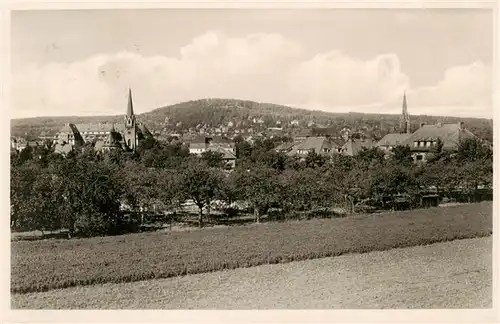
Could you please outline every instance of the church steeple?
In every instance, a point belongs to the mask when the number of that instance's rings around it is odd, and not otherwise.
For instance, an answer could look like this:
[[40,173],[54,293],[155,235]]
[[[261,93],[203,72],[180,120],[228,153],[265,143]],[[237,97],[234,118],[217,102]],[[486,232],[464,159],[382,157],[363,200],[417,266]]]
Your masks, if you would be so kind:
[[403,103],[402,110],[403,116],[407,116],[408,113],[407,108],[406,93],[407,92],[404,92]]
[[133,111],[133,105],[131,89],[129,88],[128,100],[127,111],[125,118],[125,131],[124,138],[126,146],[131,150],[135,150],[138,144],[137,131],[137,125],[136,118]]
[[133,105],[131,89],[129,87],[128,101],[127,112],[127,116],[130,117],[134,115],[133,109]]
[[406,133],[409,134],[410,132],[410,118],[408,113],[406,96],[406,92],[404,92],[403,102],[402,107],[402,113],[400,122],[400,126],[402,133]]

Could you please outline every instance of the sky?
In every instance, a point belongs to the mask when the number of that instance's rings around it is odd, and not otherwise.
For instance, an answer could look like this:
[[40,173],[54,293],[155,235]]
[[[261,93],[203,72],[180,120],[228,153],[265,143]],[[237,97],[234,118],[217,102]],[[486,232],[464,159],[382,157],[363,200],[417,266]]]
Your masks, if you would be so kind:
[[401,113],[402,95],[406,92],[409,114],[421,114],[492,118],[493,14],[486,9],[138,9],[102,10],[49,10],[13,11],[11,17],[12,117],[113,115],[125,113],[129,86],[133,91],[135,113],[143,113],[162,106],[204,98],[231,98],[273,103],[334,112]]

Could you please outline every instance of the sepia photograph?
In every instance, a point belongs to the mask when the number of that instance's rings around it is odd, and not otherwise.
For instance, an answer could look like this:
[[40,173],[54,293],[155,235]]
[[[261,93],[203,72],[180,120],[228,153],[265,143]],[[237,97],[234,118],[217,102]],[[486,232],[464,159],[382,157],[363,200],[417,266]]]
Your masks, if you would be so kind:
[[19,9],[10,11],[10,91],[10,306],[12,310],[302,310],[493,309],[493,152],[495,11],[491,8],[277,8],[195,8]]

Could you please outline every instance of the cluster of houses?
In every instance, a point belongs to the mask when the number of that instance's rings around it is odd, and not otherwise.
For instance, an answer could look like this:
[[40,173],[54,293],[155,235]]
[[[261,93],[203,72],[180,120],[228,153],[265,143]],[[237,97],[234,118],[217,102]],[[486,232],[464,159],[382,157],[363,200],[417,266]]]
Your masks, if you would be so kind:
[[[388,134],[378,141],[374,141],[359,133],[353,133],[347,128],[342,129],[340,134],[332,128],[324,127],[311,127],[303,130],[293,137],[293,141],[284,143],[275,148],[275,152],[281,152],[292,157],[304,158],[311,152],[327,157],[336,154],[355,156],[360,150],[378,147],[389,155],[393,147],[401,145],[409,146],[415,161],[425,162],[438,143],[442,143],[442,150],[449,151],[456,151],[461,140],[476,137],[465,128],[463,123],[449,124],[440,123],[432,125],[421,124],[417,130],[410,132],[410,119],[407,108],[406,95],[403,100],[403,109],[400,121],[400,132]],[[87,143],[94,143],[94,149],[100,152],[116,149],[124,149],[135,150],[140,140],[149,136],[154,136],[143,123],[137,120],[133,110],[132,94],[129,89],[127,110],[123,123],[113,124],[67,124],[61,129],[56,137],[52,138],[56,153],[67,154],[77,146]],[[200,132],[187,137],[177,135],[178,139],[189,144],[190,153],[200,155],[209,151],[220,153],[228,170],[234,168],[236,161],[235,144],[230,138],[216,134]],[[43,141],[29,142],[19,139],[15,139],[11,141],[12,150],[20,151],[29,146],[34,147],[43,145]],[[246,134],[245,140],[252,142],[257,138],[267,136],[263,134]],[[271,131],[271,138],[273,135],[272,131],[280,131],[281,127],[274,127]],[[254,123],[262,123],[262,119],[255,119]],[[297,120],[290,123],[296,124]]]
[[355,134],[350,134],[346,128],[342,130],[342,136],[333,136],[329,133],[327,128],[319,129],[312,129],[302,133],[295,137],[293,143],[285,143],[278,146],[276,151],[285,153],[290,156],[304,157],[311,152],[325,156],[330,156],[334,154],[356,155],[361,149],[368,149],[376,147],[386,152],[386,156],[389,156],[392,149],[397,146],[409,146],[415,162],[425,162],[433,152],[438,144],[442,143],[442,151],[456,152],[461,141],[467,139],[477,137],[465,128],[462,122],[451,124],[438,123],[431,125],[421,124],[419,128],[412,133],[410,129],[410,118],[407,107],[406,95],[403,96],[403,107],[400,122],[400,128],[401,132],[387,134],[383,138],[376,142],[362,136],[355,136]]

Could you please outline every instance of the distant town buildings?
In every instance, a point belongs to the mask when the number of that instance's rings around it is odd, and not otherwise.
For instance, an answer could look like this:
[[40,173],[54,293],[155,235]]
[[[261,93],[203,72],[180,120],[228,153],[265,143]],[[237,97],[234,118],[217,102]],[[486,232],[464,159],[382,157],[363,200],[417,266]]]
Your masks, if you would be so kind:
[[[132,93],[129,88],[126,112],[121,123],[108,123],[64,124],[55,137],[46,133],[39,136],[47,141],[53,141],[55,153],[68,154],[76,147],[91,143],[96,151],[101,152],[121,149],[135,151],[141,139],[154,136],[157,140],[167,142],[178,141],[188,144],[190,154],[200,155],[207,151],[216,151],[221,153],[227,165],[234,167],[235,151],[234,138],[239,137],[252,144],[265,138],[287,137],[293,139],[276,147],[275,151],[302,158],[311,152],[325,156],[340,154],[354,156],[364,149],[379,147],[389,157],[393,148],[400,145],[409,146],[415,161],[426,161],[439,143],[443,144],[442,149],[446,151],[457,151],[460,140],[476,136],[465,129],[463,123],[427,125],[422,124],[414,133],[410,128],[410,115],[408,111],[406,92],[403,96],[402,110],[399,122],[399,131],[387,134],[377,141],[373,140],[378,127],[366,123],[362,124],[350,125],[343,119],[337,124],[331,122],[314,123],[310,120],[286,118],[279,121],[260,116],[248,115],[240,119],[232,118],[218,125],[201,120],[191,124],[185,120],[186,126],[182,128],[183,122],[169,117],[161,117],[161,126],[156,125],[153,135],[144,124],[140,122],[134,112]],[[27,147],[34,147],[45,145],[43,140],[29,142],[21,138],[11,138],[11,150],[20,151]],[[306,124],[311,127],[303,128]]]

